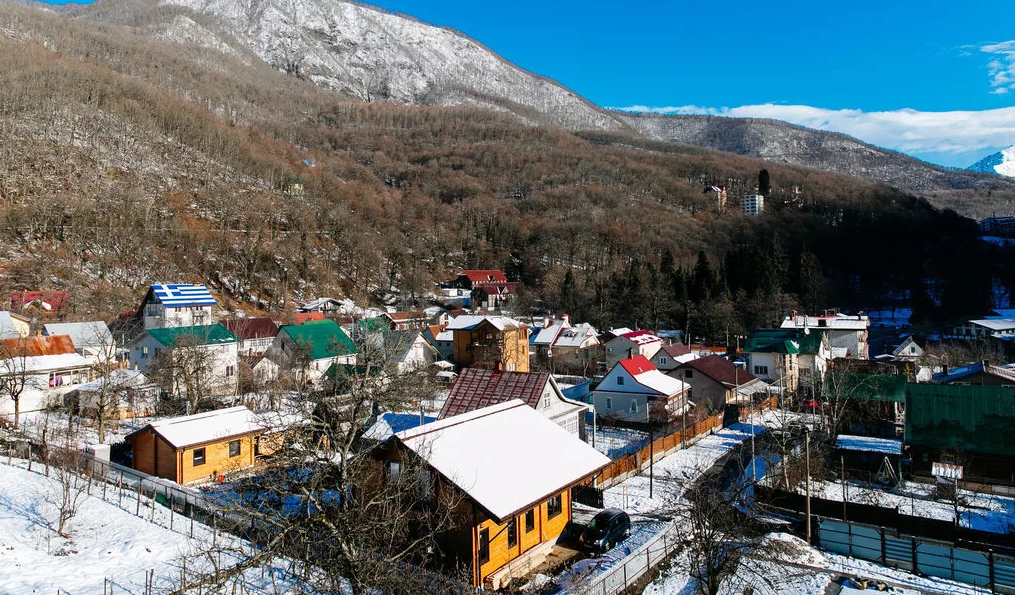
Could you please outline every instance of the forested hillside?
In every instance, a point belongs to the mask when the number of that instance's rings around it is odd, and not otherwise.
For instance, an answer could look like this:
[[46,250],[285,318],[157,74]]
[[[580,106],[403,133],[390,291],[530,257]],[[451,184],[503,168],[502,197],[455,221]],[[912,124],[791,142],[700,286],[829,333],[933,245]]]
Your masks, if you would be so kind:
[[[295,301],[321,295],[350,296],[364,303],[393,292],[404,304],[420,302],[435,280],[445,279],[460,267],[503,267],[528,287],[524,299],[604,325],[650,321],[678,326],[709,317],[710,335],[768,323],[798,302],[808,308],[868,306],[872,296],[897,296],[914,289],[927,316],[936,319],[978,311],[990,302],[990,278],[1011,270],[1000,250],[977,240],[974,222],[935,210],[923,201],[852,178],[615,133],[574,134],[551,127],[527,126],[511,115],[478,108],[411,107],[364,103],[336,95],[231,51],[160,41],[153,32],[84,20],[6,4],[0,16],[0,236],[4,289],[62,287],[70,288],[76,315],[111,317],[135,306],[139,287],[155,282],[206,280],[231,306],[282,313]],[[732,200],[754,190],[762,167],[772,174],[768,213],[757,220],[717,212],[703,185],[725,184]]]

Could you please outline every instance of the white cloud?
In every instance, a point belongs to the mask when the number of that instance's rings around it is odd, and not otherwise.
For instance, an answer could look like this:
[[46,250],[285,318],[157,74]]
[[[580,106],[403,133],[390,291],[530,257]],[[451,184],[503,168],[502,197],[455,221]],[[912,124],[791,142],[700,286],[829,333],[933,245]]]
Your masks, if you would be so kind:
[[763,104],[728,108],[710,108],[694,106],[660,107],[632,106],[621,110],[662,114],[693,114],[776,119],[811,128],[844,133],[872,144],[918,156],[934,155],[937,162],[959,165],[972,154],[995,150],[1015,144],[1015,107],[980,111],[924,112],[910,109],[876,112],[867,112],[857,109],[834,110],[798,105]]
[[979,51],[992,55],[991,59],[987,66],[993,94],[1004,94],[1015,89],[1015,40],[998,43],[982,45]]

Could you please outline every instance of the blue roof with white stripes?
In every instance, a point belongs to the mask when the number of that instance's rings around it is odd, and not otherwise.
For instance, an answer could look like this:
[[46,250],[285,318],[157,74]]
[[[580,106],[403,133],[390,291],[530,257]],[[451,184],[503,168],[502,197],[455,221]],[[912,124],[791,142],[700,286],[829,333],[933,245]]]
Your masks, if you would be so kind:
[[163,305],[170,308],[181,307],[217,305],[217,301],[210,293],[204,284],[162,284],[152,286],[151,290]]

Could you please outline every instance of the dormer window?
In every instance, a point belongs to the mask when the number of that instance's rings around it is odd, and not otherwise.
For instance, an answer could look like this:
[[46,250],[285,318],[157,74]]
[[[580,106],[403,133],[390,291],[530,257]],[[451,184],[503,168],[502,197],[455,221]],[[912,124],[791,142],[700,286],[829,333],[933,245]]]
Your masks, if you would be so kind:
[[624,385],[624,377],[622,376],[618,376],[617,379],[617,385]]

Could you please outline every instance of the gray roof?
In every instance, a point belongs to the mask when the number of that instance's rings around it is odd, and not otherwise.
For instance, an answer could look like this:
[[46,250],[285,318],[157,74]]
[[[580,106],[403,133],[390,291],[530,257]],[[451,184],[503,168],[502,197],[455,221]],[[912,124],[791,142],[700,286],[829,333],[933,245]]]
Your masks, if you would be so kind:
[[114,345],[114,340],[105,322],[99,321],[89,322],[55,323],[44,324],[45,334],[50,336],[65,335],[70,336],[76,349],[110,347]]

